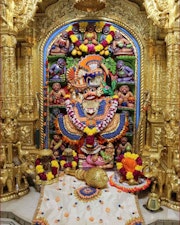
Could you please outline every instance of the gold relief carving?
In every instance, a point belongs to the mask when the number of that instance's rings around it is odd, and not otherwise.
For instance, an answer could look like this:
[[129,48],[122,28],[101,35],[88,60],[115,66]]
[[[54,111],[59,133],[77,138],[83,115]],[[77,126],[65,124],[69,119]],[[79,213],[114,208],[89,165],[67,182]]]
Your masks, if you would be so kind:
[[179,120],[178,113],[176,111],[169,109],[170,110],[165,110],[163,116],[164,114],[164,126],[165,134],[164,139],[165,137],[166,146],[176,146],[176,148],[178,148],[179,140]]
[[18,123],[17,118],[19,111],[19,109],[17,105],[15,107],[15,104],[13,109],[13,105],[12,105],[8,107],[4,105],[1,111],[1,117],[3,121],[1,123],[1,132],[2,142],[9,143],[13,142],[13,143],[17,141],[18,137],[17,129],[18,127]]
[[15,3],[16,4],[15,9],[15,15],[14,23],[17,30],[19,31],[23,30],[32,19],[33,18],[37,8],[37,3],[41,1],[42,0],[34,0],[32,4],[32,1],[30,0],[20,0],[18,1],[16,0]]
[[[92,12],[90,13],[81,11],[73,8],[74,1],[70,0],[69,2],[65,1],[60,1],[50,6],[46,9],[45,16],[41,17],[37,15],[35,18],[37,23],[37,31],[41,31],[37,33],[37,38],[38,40],[48,34],[48,35],[60,26],[61,22],[61,26],[68,21],[74,20],[74,18],[80,19],[84,18],[91,19],[102,19],[108,18],[109,21],[117,22],[117,24],[121,23],[121,25],[132,33],[136,32],[136,34],[142,33],[140,34],[147,38],[149,34],[149,25],[147,21],[145,12],[140,11],[140,10],[136,5],[126,1],[122,3],[118,0],[113,1],[113,5],[110,0],[107,1],[106,8],[97,12]],[[131,7],[131,11],[127,11],[128,6]],[[134,16],[138,14],[138,17]]]
[[4,28],[9,30],[13,30],[13,19],[14,5],[14,1],[12,0],[7,0],[9,1],[4,0],[2,1],[1,1],[0,5],[1,9],[0,20],[0,24],[2,29]]
[[165,38],[166,45],[167,47],[173,45],[180,45],[180,30],[179,32],[177,31],[171,31],[173,32],[168,32],[168,33]]
[[153,20],[154,24],[160,27],[167,28],[179,27],[180,16],[179,5],[179,1],[177,0],[145,0],[144,3],[144,5],[148,15],[148,18],[150,18]]
[[1,47],[5,48],[3,47],[8,47],[11,48],[9,47],[15,48],[17,42],[15,36],[11,35],[3,34],[0,36],[1,40],[1,43],[0,41]]
[[26,145],[30,145],[32,141],[31,142],[31,138],[32,134],[31,136],[32,131],[31,128],[33,127],[27,126],[22,126],[21,128],[20,126],[19,135],[19,139],[22,143]]

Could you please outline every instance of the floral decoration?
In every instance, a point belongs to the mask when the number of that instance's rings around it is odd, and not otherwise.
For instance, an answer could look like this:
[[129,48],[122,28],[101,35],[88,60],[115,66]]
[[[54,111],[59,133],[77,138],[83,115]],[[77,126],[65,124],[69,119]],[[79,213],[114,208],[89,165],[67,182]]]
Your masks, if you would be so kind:
[[92,135],[96,134],[101,131],[105,129],[111,121],[115,114],[118,106],[118,96],[116,95],[113,96],[111,100],[111,105],[109,108],[109,110],[105,118],[98,124],[95,127],[91,128],[90,128],[83,123],[78,120],[76,116],[71,102],[70,97],[71,96],[67,95],[65,97],[65,102],[67,113],[72,122],[77,128],[78,129],[82,131],[88,135]]
[[40,158],[38,158],[37,160],[36,158],[35,164],[36,168],[35,166],[36,172],[41,180],[46,181],[46,180],[49,181],[55,178],[55,177],[58,173],[59,169],[59,165],[57,161],[57,160],[52,159],[50,163],[51,163],[51,171],[49,171],[45,172],[43,165]]
[[73,150],[72,152],[73,160],[70,162],[67,161],[67,156],[65,156],[62,152],[62,155],[60,157],[60,164],[61,168],[69,168],[67,167],[75,169],[77,166],[78,162],[78,158],[77,153]]
[[139,155],[134,153],[128,152],[125,153],[120,155],[119,155],[116,160],[117,160],[116,165],[117,169],[122,177],[125,179],[123,180],[128,180],[133,179],[137,181],[139,177],[143,175],[142,172],[142,160]]
[[77,47],[83,52],[88,53],[95,52],[99,52],[106,48],[113,40],[115,34],[116,28],[113,26],[109,24],[110,31],[109,33],[106,37],[106,39],[101,41],[98,45],[94,45],[88,46],[80,42],[77,37],[74,33],[72,29],[74,27],[71,25],[65,30],[67,31],[70,38],[73,44]]

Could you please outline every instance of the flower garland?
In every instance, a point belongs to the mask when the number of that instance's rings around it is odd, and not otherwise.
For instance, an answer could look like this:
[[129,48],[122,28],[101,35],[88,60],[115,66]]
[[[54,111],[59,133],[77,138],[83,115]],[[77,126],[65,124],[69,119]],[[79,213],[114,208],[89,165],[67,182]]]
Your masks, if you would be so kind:
[[71,168],[76,169],[78,162],[78,158],[77,154],[73,149],[72,153],[73,159],[71,162],[67,162],[67,157],[62,153],[61,157],[60,158],[60,164],[61,168],[66,168],[70,167]]
[[142,160],[139,155],[134,153],[128,152],[127,152],[118,156],[116,160],[117,160],[116,164],[117,170],[119,170],[120,175],[125,179],[123,180],[128,180],[133,179],[137,181],[140,176],[142,176]]
[[99,52],[106,48],[112,41],[115,34],[116,28],[109,24],[109,27],[110,31],[108,35],[106,36],[105,40],[103,40],[97,45],[96,45],[89,47],[88,46],[80,42],[77,37],[74,33],[72,29],[74,27],[71,25],[69,26],[66,31],[67,31],[70,38],[73,44],[77,47],[83,52],[87,53],[94,52]]
[[58,173],[59,168],[59,164],[58,164],[57,160],[51,160],[51,171],[49,171],[46,173],[44,169],[43,165],[40,158],[38,158],[37,160],[36,158],[35,164],[36,168],[35,166],[36,172],[41,180],[45,181],[47,180],[49,181],[55,178],[55,177]]
[[105,129],[112,120],[113,117],[117,110],[118,104],[118,96],[116,95],[115,94],[111,100],[111,105],[107,114],[105,118],[99,124],[92,128],[90,128],[77,119],[77,118],[74,111],[72,104],[70,100],[70,96],[68,95],[66,95],[65,98],[65,102],[67,113],[69,117],[72,122],[77,128],[78,129],[82,131],[88,135],[91,135],[89,136],[96,134]]

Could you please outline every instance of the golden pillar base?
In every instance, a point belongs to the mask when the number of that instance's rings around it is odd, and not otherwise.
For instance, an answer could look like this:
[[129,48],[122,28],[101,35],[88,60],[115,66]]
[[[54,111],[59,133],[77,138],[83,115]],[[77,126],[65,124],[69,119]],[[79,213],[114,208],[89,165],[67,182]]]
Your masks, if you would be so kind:
[[25,195],[29,192],[29,186],[28,184],[18,190],[15,190],[11,192],[4,193],[0,195],[0,202],[3,202],[10,201],[10,200],[19,198]]

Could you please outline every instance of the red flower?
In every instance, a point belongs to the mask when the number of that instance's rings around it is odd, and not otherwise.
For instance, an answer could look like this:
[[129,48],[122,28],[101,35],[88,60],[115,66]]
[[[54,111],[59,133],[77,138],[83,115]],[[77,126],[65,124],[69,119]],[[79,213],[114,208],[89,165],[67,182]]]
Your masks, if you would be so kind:
[[137,180],[138,180],[138,178],[141,174],[141,172],[136,170],[133,172],[134,179]]
[[35,166],[40,165],[41,161],[40,158],[37,158],[35,162]]
[[102,44],[104,48],[108,45],[108,42],[105,40],[104,40],[100,43]]
[[68,35],[70,36],[74,34],[74,32],[72,31],[68,31]]
[[75,42],[75,44],[78,48],[81,44],[81,43],[79,40]]
[[94,45],[88,45],[88,53],[94,53],[95,52]]
[[47,180],[46,174],[45,173],[42,173],[38,174],[41,180]]
[[117,162],[121,162],[124,157],[123,153],[122,155],[121,153],[117,158],[117,160],[116,158]]
[[52,167],[51,170],[53,175],[55,176],[58,172],[58,168],[56,167]]
[[64,164],[64,168],[71,167],[72,169],[72,164],[73,163],[69,162]]
[[127,172],[126,171],[124,167],[122,167],[119,171],[121,175],[125,177]]
[[139,156],[136,160],[136,161],[138,165],[142,165],[142,160]]
[[114,31],[110,31],[109,34],[111,34],[112,37],[114,37],[115,33]]

